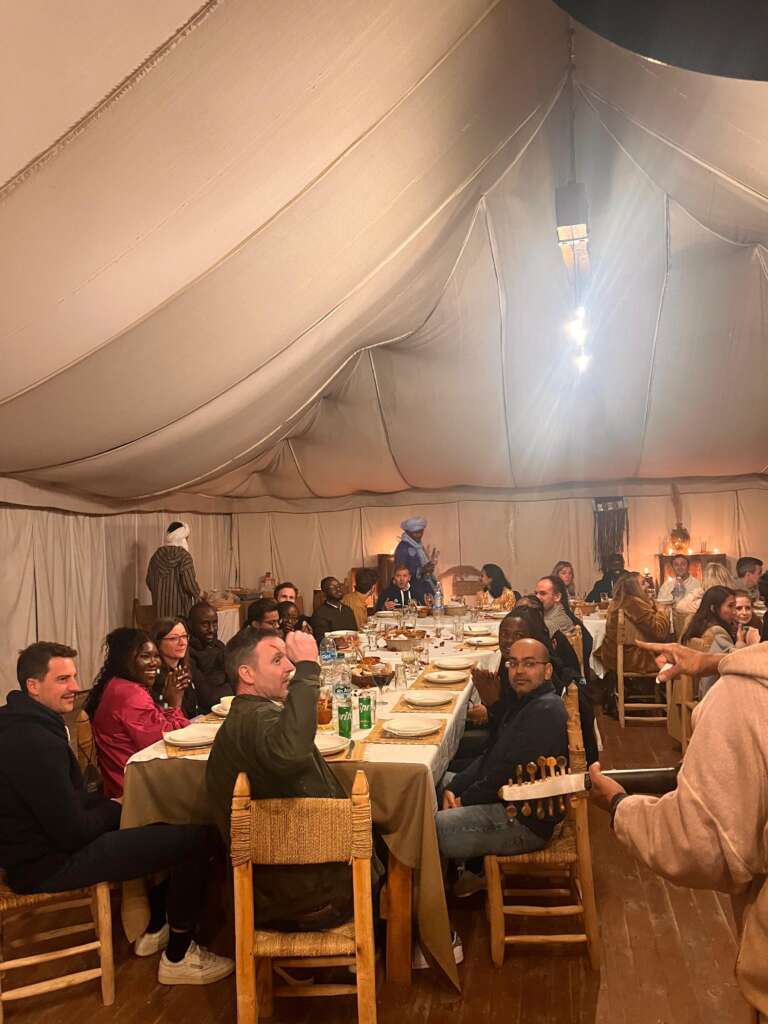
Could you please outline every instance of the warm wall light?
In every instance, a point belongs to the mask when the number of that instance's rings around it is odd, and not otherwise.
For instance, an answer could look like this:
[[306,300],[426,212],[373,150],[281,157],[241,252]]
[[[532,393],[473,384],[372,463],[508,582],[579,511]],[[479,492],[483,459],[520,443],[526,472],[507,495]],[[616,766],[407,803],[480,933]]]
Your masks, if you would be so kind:
[[719,554],[719,550],[716,546],[713,550],[714,555],[715,554]]

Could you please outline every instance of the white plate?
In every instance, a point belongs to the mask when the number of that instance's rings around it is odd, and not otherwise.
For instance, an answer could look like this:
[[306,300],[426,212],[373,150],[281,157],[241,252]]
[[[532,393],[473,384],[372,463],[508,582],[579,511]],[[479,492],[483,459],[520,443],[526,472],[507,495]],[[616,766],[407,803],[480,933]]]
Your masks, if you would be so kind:
[[333,732],[318,732],[315,737],[315,744],[319,752],[324,756],[329,756],[347,749],[349,740]]
[[357,636],[357,631],[351,630],[339,630],[335,631],[329,631],[325,633],[325,636],[335,638]]
[[429,735],[439,730],[444,720],[439,719],[412,715],[406,716],[395,716],[384,721],[383,727],[385,732],[392,736],[404,738],[414,738]]
[[380,617],[394,617],[394,610],[381,610],[377,612],[376,611],[376,615]]
[[211,707],[211,712],[219,717],[224,718],[228,715],[230,706],[221,702]]
[[438,669],[456,670],[469,669],[475,665],[476,661],[475,657],[465,654],[460,655],[444,655],[434,658],[434,663]]
[[219,723],[195,723],[183,728],[163,733],[163,739],[170,744],[182,748],[207,746],[212,745],[216,737],[219,727]]
[[440,670],[427,673],[424,678],[427,683],[442,684],[456,683],[468,680],[469,676],[468,670]]
[[472,646],[483,647],[498,646],[498,638],[491,636],[480,636],[478,637],[472,637],[466,638],[466,643]]
[[483,613],[494,619],[498,619],[500,620],[506,618],[509,613],[510,612],[504,611],[491,610]]
[[437,707],[448,703],[456,694],[448,691],[432,690],[408,690],[403,696],[407,704],[416,707]]
[[489,635],[491,631],[487,625],[473,623],[469,623],[464,626],[465,637],[467,635],[478,636]]

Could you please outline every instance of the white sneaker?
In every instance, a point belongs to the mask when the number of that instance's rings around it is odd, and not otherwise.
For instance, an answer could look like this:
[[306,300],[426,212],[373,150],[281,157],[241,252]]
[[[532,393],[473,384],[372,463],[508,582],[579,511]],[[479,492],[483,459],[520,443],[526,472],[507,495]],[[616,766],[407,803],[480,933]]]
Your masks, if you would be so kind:
[[[418,943],[414,943],[412,958],[412,969],[417,970],[426,969],[432,966],[427,960],[422,949]],[[454,931],[452,937],[452,943],[454,955],[454,960],[457,965],[462,963],[464,958],[462,941],[458,933]]]
[[176,963],[169,961],[165,953],[161,956],[158,971],[158,982],[167,985],[203,985],[212,983],[227,977],[234,971],[235,965],[233,960],[215,954],[192,941],[184,958]]
[[134,952],[137,957],[148,957],[166,948],[169,940],[169,927],[167,923],[159,931],[152,933],[146,932],[137,939],[134,944]]

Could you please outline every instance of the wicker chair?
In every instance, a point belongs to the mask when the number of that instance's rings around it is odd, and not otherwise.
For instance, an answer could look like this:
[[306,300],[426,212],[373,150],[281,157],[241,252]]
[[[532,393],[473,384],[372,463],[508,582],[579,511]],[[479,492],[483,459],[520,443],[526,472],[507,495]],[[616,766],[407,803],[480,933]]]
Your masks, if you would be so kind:
[[[370,798],[365,774],[357,771],[350,800],[316,799],[251,800],[247,775],[238,775],[232,802],[231,829],[231,855],[234,872],[234,894],[236,946],[237,1024],[253,1024],[262,1016],[272,1016],[274,996],[357,995],[358,1021],[362,1024],[376,1023],[376,995],[371,878],[372,835]],[[327,931],[289,933],[254,929],[252,875],[254,864],[312,864],[352,861],[354,920]],[[356,965],[357,984],[303,984],[299,986],[273,986],[272,968],[328,967]]]
[[[109,883],[100,883],[89,888],[53,894],[18,895],[9,888],[0,873],[0,977],[4,986],[7,972],[97,951],[99,958],[99,967],[70,972],[30,984],[8,989],[0,986],[0,1024],[3,1020],[3,1005],[11,1000],[23,999],[66,988],[100,978],[103,1004],[107,1006],[114,1004],[114,968]],[[30,936],[4,944],[4,926],[14,919],[32,917],[40,914],[64,911],[82,907],[90,907],[91,921],[37,932]],[[63,948],[5,959],[4,945],[10,948],[48,942],[48,940],[95,930],[94,940]]]
[[[633,646],[630,636],[623,609],[619,609],[617,631],[617,659],[616,670],[618,691],[617,698],[620,727],[624,728],[627,721],[633,721],[647,723],[667,723],[668,711],[671,700],[671,683],[666,683],[666,703],[661,703],[655,700],[625,702],[625,679],[639,679],[652,680],[652,685],[655,685],[656,673],[630,673],[624,671],[624,646]],[[625,712],[642,710],[659,710],[659,714],[644,715],[627,713]]]
[[[598,969],[600,962],[600,941],[594,888],[586,795],[580,794],[568,797],[568,814],[549,845],[542,850],[513,856],[488,856],[484,857],[487,888],[487,916],[489,921],[491,956],[495,966],[503,966],[506,945],[585,944],[592,969]],[[569,916],[581,918],[583,931],[575,933],[506,935],[505,920],[507,916],[530,918],[557,918]],[[570,768],[575,773],[586,771],[576,684],[570,684],[565,699],[568,716],[568,737]],[[509,888],[505,876],[535,876],[551,883],[541,888]],[[525,900],[525,904],[503,902],[506,895]],[[546,904],[532,903],[533,898],[547,900]]]

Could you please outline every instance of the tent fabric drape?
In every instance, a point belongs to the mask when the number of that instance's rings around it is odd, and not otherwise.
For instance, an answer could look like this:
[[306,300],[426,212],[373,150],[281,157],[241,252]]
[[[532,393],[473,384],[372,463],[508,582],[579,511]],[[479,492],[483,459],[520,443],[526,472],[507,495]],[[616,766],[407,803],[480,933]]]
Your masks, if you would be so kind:
[[[173,0],[158,10],[142,1],[108,19],[89,11],[73,24],[41,20],[37,4],[10,11],[4,40],[30,93],[48,103],[8,104],[0,114],[8,178],[63,134],[64,140],[5,194],[0,209],[0,338],[5,358],[0,397],[1,475],[18,504],[27,481],[51,490],[66,507],[86,496],[121,510],[174,493],[224,512],[223,499],[270,497],[296,502],[294,511],[311,512],[317,499],[455,488],[512,489],[592,482],[762,473],[768,464],[766,417],[760,389],[768,358],[764,245],[768,245],[766,83],[724,80],[651,63],[575,26],[575,176],[587,186],[592,277],[584,295],[592,363],[579,375],[564,327],[576,301],[556,244],[554,194],[570,174],[569,21],[550,0],[372,0],[336,5],[331,19],[322,4]],[[147,70],[89,120],[87,113],[153,54]],[[76,81],[61,63],[61,54],[99,53]],[[33,83],[22,58],[34,43],[39,57]],[[730,431],[708,410],[727,407]],[[67,409],[66,430],[51,410]]]

